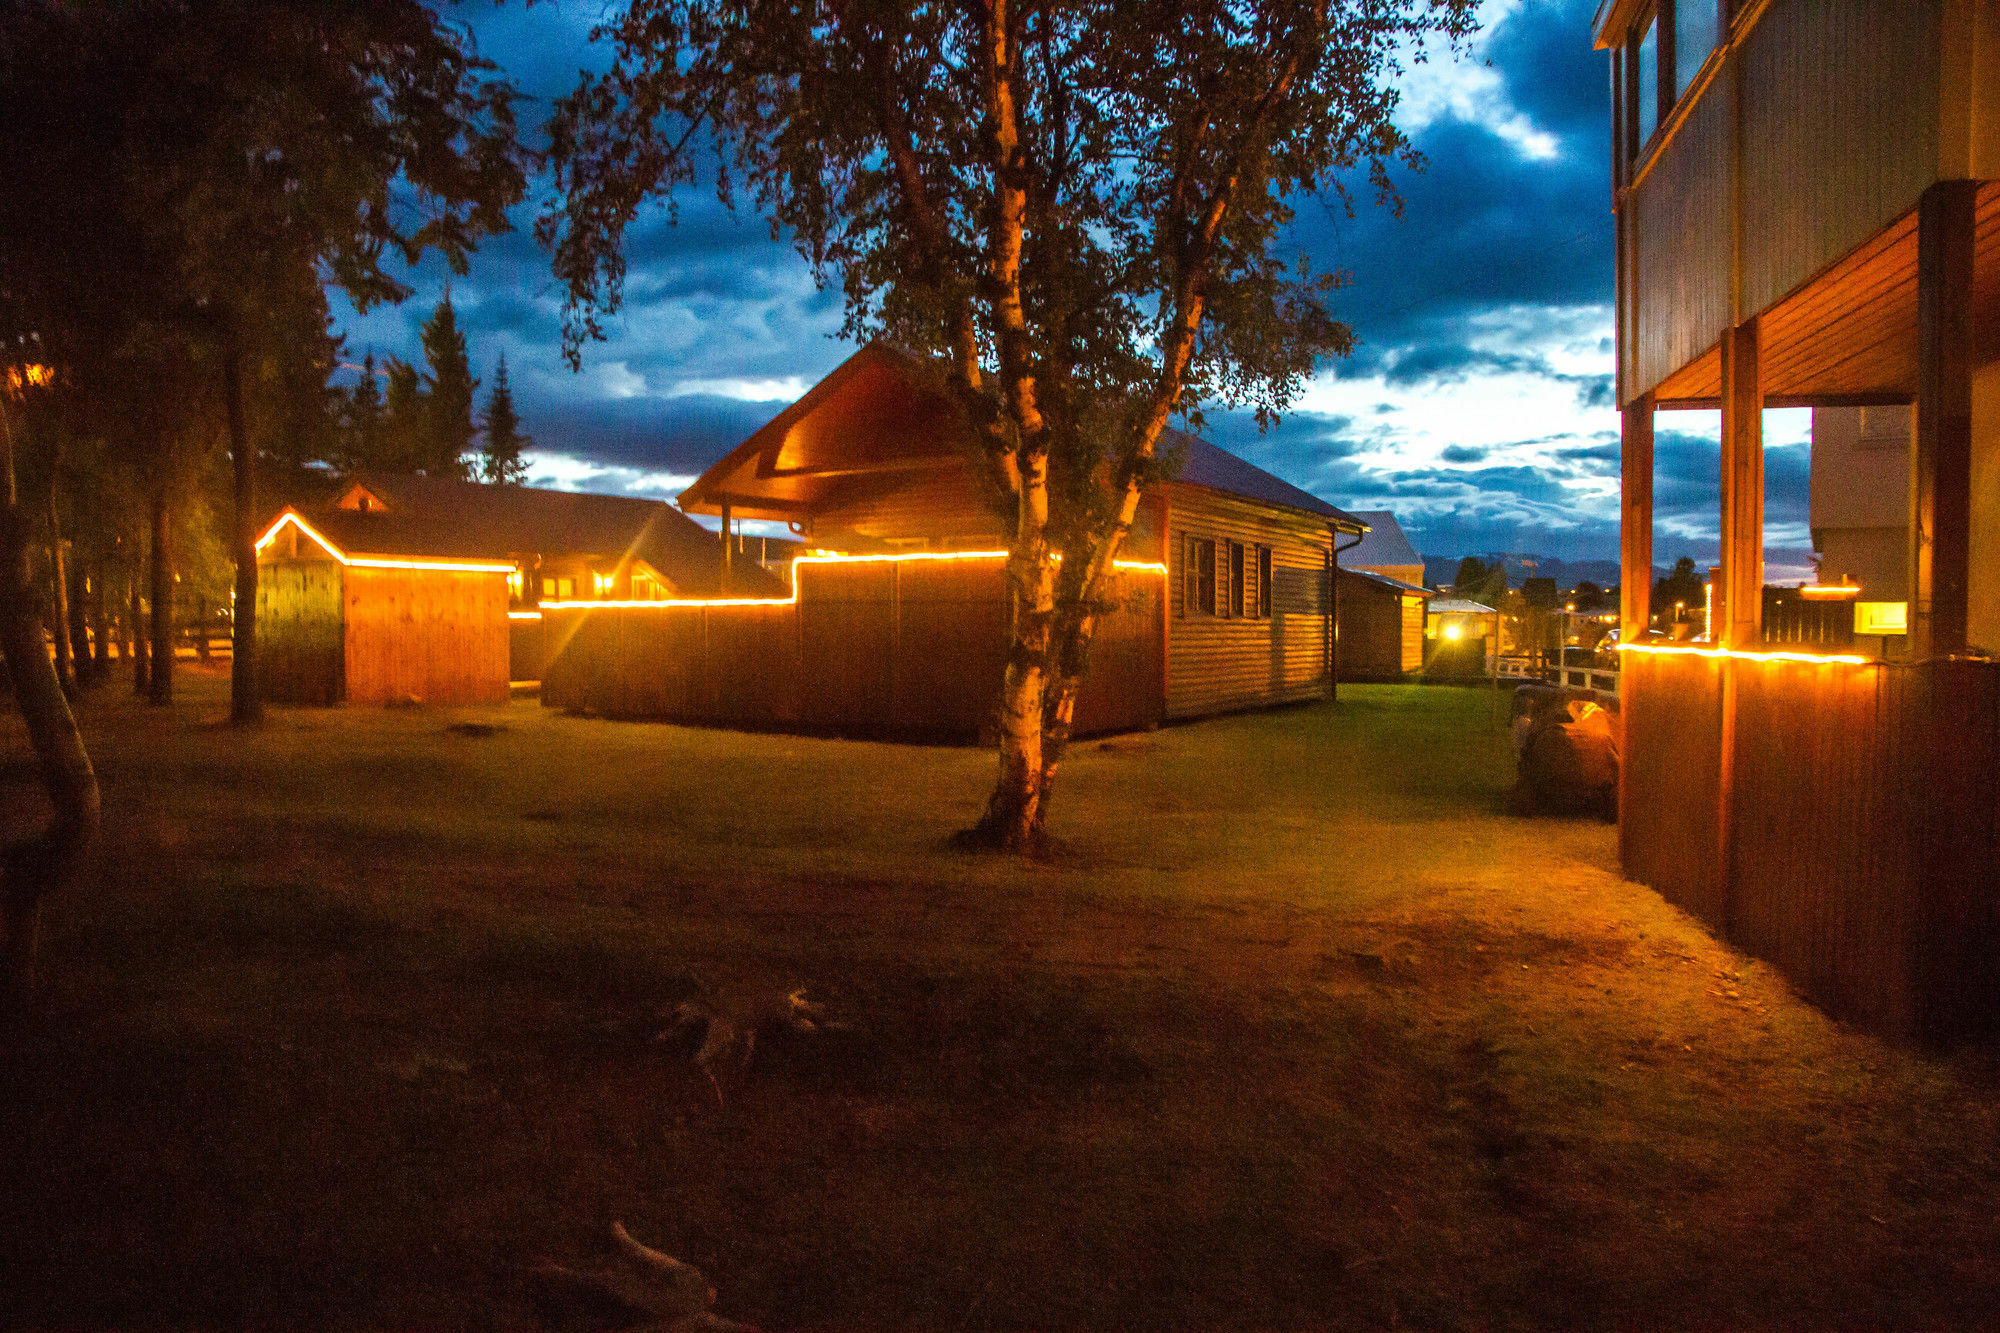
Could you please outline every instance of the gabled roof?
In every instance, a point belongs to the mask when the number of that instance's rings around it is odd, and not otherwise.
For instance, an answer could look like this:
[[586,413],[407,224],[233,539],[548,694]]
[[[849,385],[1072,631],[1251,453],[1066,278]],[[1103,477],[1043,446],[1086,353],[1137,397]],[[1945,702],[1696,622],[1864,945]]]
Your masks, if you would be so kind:
[[[676,502],[689,513],[717,513],[727,504],[738,518],[800,519],[860,477],[964,467],[977,448],[961,409],[939,379],[936,367],[919,356],[884,342],[868,343],[684,490]],[[1184,462],[1176,481],[1315,515],[1349,532],[1366,531],[1365,522],[1207,442],[1170,428],[1162,447],[1182,446]]]
[[1491,615],[1497,613],[1495,608],[1467,599],[1436,597],[1429,603],[1428,610],[1434,614],[1468,614]]
[[1202,439],[1170,427],[1163,432],[1162,447],[1178,444],[1185,449],[1183,465],[1172,480],[1319,515],[1344,531],[1366,532],[1368,525],[1362,517],[1340,509],[1299,488]]
[[1358,545],[1344,549],[1341,554],[1343,568],[1378,569],[1385,567],[1423,566],[1423,559],[1414,549],[1391,511],[1355,511],[1354,516],[1367,524],[1369,530]]
[[[1413,594],[1426,597],[1436,597],[1435,590],[1369,570],[1341,566],[1340,573],[1390,588],[1404,594]],[[1432,602],[1433,609],[1437,609],[1440,603]]]
[[[532,556],[580,556],[608,562],[628,558],[643,559],[685,595],[703,595],[720,591],[720,538],[662,501],[408,475],[371,474],[353,479],[382,508],[356,509],[327,504],[299,507],[300,514],[346,554],[509,560]],[[783,593],[778,580],[760,570],[737,566],[735,592],[768,579],[776,593]]]

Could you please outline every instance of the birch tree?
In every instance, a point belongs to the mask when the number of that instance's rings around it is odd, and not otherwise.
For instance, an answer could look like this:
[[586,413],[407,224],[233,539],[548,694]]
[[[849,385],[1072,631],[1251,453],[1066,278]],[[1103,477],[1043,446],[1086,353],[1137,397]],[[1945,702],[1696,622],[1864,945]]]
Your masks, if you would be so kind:
[[1205,403],[1254,408],[1262,421],[1288,404],[1323,358],[1347,353],[1352,336],[1329,306],[1340,277],[1280,252],[1296,206],[1313,199],[1351,210],[1360,195],[1392,201],[1390,169],[1418,159],[1392,119],[1403,66],[1471,33],[1473,0],[961,0],[939,4],[865,0],[633,0],[595,30],[615,58],[558,105],[548,129],[559,200],[537,223],[568,296],[567,351],[573,364],[622,299],[624,233],[648,206],[674,211],[677,190],[702,183],[763,213],[846,299],[845,336],[885,338],[936,355],[981,440],[983,457],[1008,505],[1010,626],[996,784],[972,841],[1021,851],[1039,848],[1109,577],[1149,484],[1162,475],[1161,432],[1177,414],[1198,425]]

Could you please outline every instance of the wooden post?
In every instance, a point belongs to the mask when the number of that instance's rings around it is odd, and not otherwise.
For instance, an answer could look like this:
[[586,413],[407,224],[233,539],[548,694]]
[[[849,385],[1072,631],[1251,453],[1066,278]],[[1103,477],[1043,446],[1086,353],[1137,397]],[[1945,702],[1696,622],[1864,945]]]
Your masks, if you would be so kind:
[[1722,334],[1721,511],[1721,563],[1725,619],[1715,636],[1728,648],[1754,648],[1760,640],[1763,569],[1764,470],[1761,425],[1763,402],[1758,322],[1753,319]]
[[[1754,319],[1725,331],[1722,337],[1721,508],[1720,579],[1723,602],[1723,623],[1711,631],[1724,647],[1755,648],[1761,641],[1764,470],[1761,428],[1763,400],[1758,322]],[[1727,933],[1732,913],[1737,701],[1737,669],[1744,664],[1724,659],[1721,668],[1721,730],[1719,751],[1717,840],[1718,927]]]
[[1654,407],[1651,395],[1643,395],[1623,409],[1621,436],[1621,642],[1635,643],[1650,627],[1654,460]]
[[731,534],[732,518],[731,506],[724,504],[721,508],[721,567],[720,571],[721,585],[720,591],[726,594],[730,588],[733,566]]
[[1977,182],[1958,180],[1935,183],[1921,195],[1918,210],[1918,375],[1911,477],[1909,654],[1916,661],[1963,653],[1966,647],[1970,553],[1973,246]]

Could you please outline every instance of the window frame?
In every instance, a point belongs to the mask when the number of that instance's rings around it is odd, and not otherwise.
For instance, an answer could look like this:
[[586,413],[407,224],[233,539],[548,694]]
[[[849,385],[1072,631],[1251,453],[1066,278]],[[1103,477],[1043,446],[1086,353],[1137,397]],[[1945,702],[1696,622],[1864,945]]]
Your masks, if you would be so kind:
[[1216,543],[1214,539],[1189,535],[1188,566],[1191,572],[1193,603],[1187,614],[1214,616],[1217,612],[1217,592]]
[[1247,551],[1245,543],[1231,539],[1228,544],[1229,593],[1228,597],[1229,617],[1239,619],[1246,617],[1245,575],[1247,563]]

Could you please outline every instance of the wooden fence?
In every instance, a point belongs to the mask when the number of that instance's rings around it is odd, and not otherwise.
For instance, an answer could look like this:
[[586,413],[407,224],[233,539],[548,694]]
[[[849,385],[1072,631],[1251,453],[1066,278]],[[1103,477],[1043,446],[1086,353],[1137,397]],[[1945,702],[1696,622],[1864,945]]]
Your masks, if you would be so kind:
[[1635,653],[1625,655],[1623,693],[1625,783],[1621,808],[1621,855],[1627,876],[1652,886],[1782,972],[1821,1007],[1888,1035],[1944,1042],[1990,1030],[2000,1012],[2000,699],[2000,664],[1957,662],[1918,665],[1767,662]]
[[[864,734],[977,735],[991,722],[1003,670],[1007,613],[1004,574],[1000,561],[913,560],[803,566],[797,602],[776,605],[668,606],[544,609],[542,699],[546,706],[618,717],[670,719],[724,725],[787,727]],[[1077,706],[1079,732],[1122,730],[1156,723],[1161,714],[1163,628],[1158,574],[1121,574],[1115,594],[1125,607],[1104,618]]]

